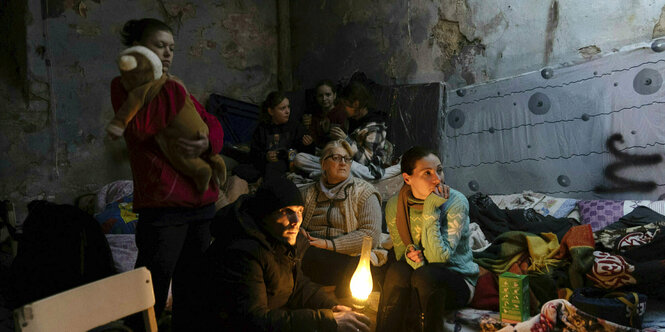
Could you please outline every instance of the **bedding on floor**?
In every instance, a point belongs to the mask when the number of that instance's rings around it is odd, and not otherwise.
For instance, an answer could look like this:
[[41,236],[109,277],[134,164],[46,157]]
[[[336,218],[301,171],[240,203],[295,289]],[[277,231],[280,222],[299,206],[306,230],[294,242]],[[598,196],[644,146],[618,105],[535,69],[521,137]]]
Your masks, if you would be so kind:
[[[633,327],[615,324],[575,306],[574,294],[582,289],[591,289],[602,294],[636,294],[638,301],[635,312],[641,312],[642,328],[654,330],[665,327],[665,283],[661,280],[665,270],[665,216],[654,210],[665,206],[662,201],[599,201],[559,198],[528,191],[521,194],[487,196],[480,191],[468,197],[471,223],[471,244],[476,262],[481,266],[481,275],[470,307],[450,313],[444,319],[444,326],[456,331],[469,331],[526,330],[536,327],[543,331],[549,331],[555,328],[574,330],[570,327],[583,321],[588,326],[599,326],[620,331],[628,331],[639,323],[638,318],[633,321]],[[138,217],[131,210],[132,182],[125,180],[107,184],[94,195],[94,212],[97,220],[105,231],[112,253],[116,269],[120,272],[132,269],[137,255],[133,231]],[[532,319],[516,325],[500,322],[497,275],[505,271],[529,275]],[[220,194],[219,207],[229,204],[242,194],[251,192],[252,185],[230,178]],[[396,193],[402,185],[402,179],[398,176],[374,183],[385,200]],[[293,178],[301,184],[308,183],[313,180]]]
[[[663,205],[658,201],[596,201],[562,198],[526,191],[521,194],[489,196],[479,192],[468,197],[472,232],[470,239],[476,262],[482,267],[485,274],[479,280],[479,288],[472,302],[472,306],[446,318],[447,326],[463,326],[468,330],[498,330],[509,325],[498,320],[498,274],[505,271],[529,275],[531,287],[530,293],[532,313],[537,318],[543,305],[552,301],[566,301],[579,287],[590,286],[607,293],[615,291],[633,291],[646,297],[646,328],[665,324],[665,313],[661,312],[661,316],[649,316],[649,303],[665,299],[665,285],[657,278],[665,273],[662,262],[665,251],[665,217],[650,208]],[[137,255],[130,224],[127,212],[122,212],[119,204],[124,203],[126,208],[131,199],[131,182],[119,181],[103,188],[96,196],[98,221],[103,225],[109,223],[108,215],[115,215],[123,227],[105,227],[108,231],[120,229],[122,234],[107,234],[118,271],[125,271],[132,268]],[[220,193],[219,208],[230,203],[240,195],[252,191],[253,185],[231,177]],[[400,190],[403,180],[399,175],[373,184],[380,189],[382,200],[386,200]],[[556,302],[559,312],[571,313],[574,306],[567,302]],[[291,174],[290,178],[300,185],[314,181]],[[478,309],[490,309],[480,316],[474,307]],[[555,318],[550,321],[560,325],[561,318]],[[536,324],[533,318],[529,324]]]
[[[469,197],[471,223],[477,223],[483,233],[491,243],[486,249],[474,251],[474,260],[491,274],[480,276],[477,294],[498,294],[496,280],[499,273],[506,271],[529,275],[530,281],[532,319],[512,327],[502,327],[498,324],[480,324],[489,321],[487,312],[475,319],[469,319],[465,309],[458,312],[454,319],[456,332],[462,325],[469,330],[491,331],[505,329],[550,331],[556,328],[573,331],[579,330],[578,323],[583,322],[588,329],[599,328],[603,330],[627,331],[639,328],[654,329],[665,328],[665,312],[662,307],[665,296],[665,283],[661,280],[665,272],[665,216],[649,208],[662,206],[660,201],[608,201],[574,200],[577,204],[573,210],[566,206],[568,199],[549,198],[542,194],[526,192],[522,194],[488,196],[481,193],[475,193]],[[491,310],[497,316],[498,303],[475,297],[472,306]],[[542,206],[543,200],[559,201],[550,205],[566,209],[557,217],[541,208],[537,211],[534,207]],[[579,295],[583,291],[598,297],[584,302]],[[559,313],[547,319],[548,324],[542,325],[547,310]],[[627,313],[620,317],[616,315],[617,307]],[[616,314],[600,317],[605,313],[613,310]],[[583,307],[578,308],[566,301],[572,301]],[[650,310],[649,303],[656,303],[654,310]],[[598,317],[589,321],[594,313]]]
[[[581,313],[568,301],[578,288],[592,287],[606,293],[617,292],[634,292],[644,299],[646,313],[644,321],[646,327],[665,326],[665,310],[649,315],[649,303],[665,300],[665,286],[659,276],[665,275],[665,232],[665,216],[651,209],[665,206],[662,201],[638,201],[582,200],[554,197],[529,191],[519,194],[491,196],[478,192],[468,197],[471,223],[471,244],[476,262],[482,267],[484,273],[479,280],[478,289],[470,307],[446,318],[447,326],[462,326],[466,329],[491,331],[509,327],[498,319],[498,274],[506,271],[529,275],[531,288],[530,297],[533,318],[519,326],[544,326],[540,319],[545,304],[553,301],[559,316],[551,316],[547,322],[564,327],[566,318]],[[136,257],[136,249],[130,224],[135,222],[119,204],[131,204],[131,182],[119,181],[103,187],[96,196],[97,219],[108,232],[107,236],[118,271],[125,271],[132,268]],[[253,185],[231,177],[220,193],[219,208],[230,203],[240,195],[251,192]],[[403,181],[400,175],[372,183],[379,189],[384,201],[399,191]],[[291,174],[290,178],[301,185],[314,181]],[[615,326],[608,322],[606,326],[621,331],[631,327]],[[121,222],[122,227],[107,227],[113,218],[116,223]],[[470,310],[490,309],[486,312]]]

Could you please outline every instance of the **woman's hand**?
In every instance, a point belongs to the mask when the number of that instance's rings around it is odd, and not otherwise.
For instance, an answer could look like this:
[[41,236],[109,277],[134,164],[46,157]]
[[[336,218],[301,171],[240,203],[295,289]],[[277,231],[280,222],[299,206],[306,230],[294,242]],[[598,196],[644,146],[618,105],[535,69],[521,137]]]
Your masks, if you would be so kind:
[[307,146],[313,143],[313,138],[309,135],[305,135],[302,137],[302,141],[303,145]]
[[300,229],[304,236],[309,240],[309,244],[312,246],[323,249],[328,249],[328,245],[327,240],[319,238],[313,237],[303,228]]
[[[337,324],[337,331],[342,332],[369,332],[371,322],[369,318],[363,314],[350,310],[350,308],[338,305],[333,308],[333,314]],[[344,310],[334,311],[339,307],[344,307]]]
[[409,252],[406,255],[409,259],[417,263],[423,262],[424,261],[424,257],[422,251],[423,250],[413,250]]
[[266,155],[266,159],[270,162],[274,162],[278,161],[277,155],[278,157],[278,151],[274,150],[270,150],[272,151],[268,151]]
[[353,310],[349,307],[344,305],[336,305],[332,308],[333,312],[338,312],[351,311]]
[[330,131],[329,136],[333,139],[346,139],[347,136],[343,129],[342,129],[338,126],[332,126],[330,129]]
[[432,192],[438,196],[448,199],[450,195],[450,188],[448,185],[442,184],[440,184],[436,186],[434,191]]
[[209,141],[208,137],[200,133],[198,139],[192,139],[178,138],[177,145],[180,151],[185,158],[194,158],[198,157],[202,154],[209,149]]
[[304,228],[300,228],[300,232],[309,240],[310,240],[311,242],[312,238],[309,234]]
[[310,245],[319,248],[324,249],[328,249],[328,247],[327,240],[319,238],[311,237],[310,238]]

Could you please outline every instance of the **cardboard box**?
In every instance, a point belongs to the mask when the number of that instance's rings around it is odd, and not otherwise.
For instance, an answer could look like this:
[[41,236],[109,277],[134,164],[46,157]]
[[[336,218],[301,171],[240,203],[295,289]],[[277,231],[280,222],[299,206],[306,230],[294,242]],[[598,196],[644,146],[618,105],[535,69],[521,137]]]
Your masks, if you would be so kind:
[[530,318],[529,298],[529,280],[527,275],[520,275],[509,272],[504,272],[499,277],[499,296],[500,316],[502,321],[510,323],[515,323],[527,320]]

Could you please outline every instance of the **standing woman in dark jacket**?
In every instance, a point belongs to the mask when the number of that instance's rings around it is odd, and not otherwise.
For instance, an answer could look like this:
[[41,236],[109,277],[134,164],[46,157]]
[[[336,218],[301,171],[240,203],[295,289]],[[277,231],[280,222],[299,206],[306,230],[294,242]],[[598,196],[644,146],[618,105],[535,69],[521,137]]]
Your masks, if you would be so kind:
[[295,185],[284,177],[265,181],[254,196],[241,196],[235,203],[220,210],[210,226],[215,240],[207,252],[200,270],[201,282],[197,286],[196,301],[191,311],[200,317],[191,320],[197,325],[191,328],[196,331],[347,331],[369,331],[369,318],[353,311],[348,307],[341,305],[302,274],[300,261],[309,241],[300,232],[303,208],[301,197]]
[[298,151],[313,152],[314,146],[312,137],[306,133],[306,129],[302,123],[290,118],[290,103],[282,91],[272,91],[262,104],[258,124],[253,134],[250,149],[250,159],[254,169],[241,168],[235,171],[240,177],[250,182],[256,181],[259,177],[264,176],[264,181],[270,178],[282,176],[289,171],[289,149],[293,149]]

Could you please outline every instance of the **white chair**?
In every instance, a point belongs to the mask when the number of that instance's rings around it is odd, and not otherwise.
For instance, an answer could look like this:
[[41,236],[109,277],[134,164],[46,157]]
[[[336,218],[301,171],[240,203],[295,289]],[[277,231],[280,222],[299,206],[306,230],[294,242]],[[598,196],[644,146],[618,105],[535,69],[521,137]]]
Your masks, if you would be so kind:
[[15,330],[28,332],[37,331],[60,331],[67,332],[86,331],[137,312],[142,312],[147,332],[157,331],[157,325],[153,306],[155,302],[151,274],[144,266],[137,269],[116,275],[69,290],[37,301],[23,306],[14,311]]

